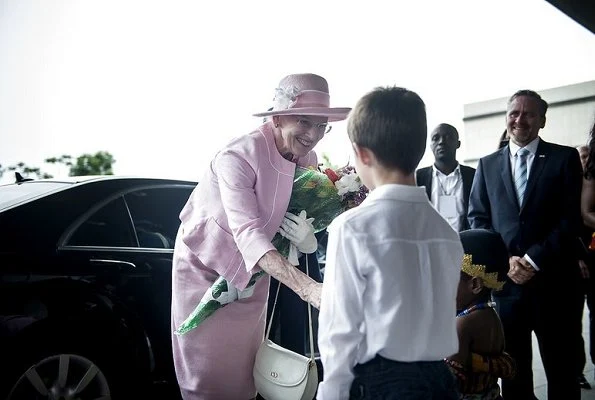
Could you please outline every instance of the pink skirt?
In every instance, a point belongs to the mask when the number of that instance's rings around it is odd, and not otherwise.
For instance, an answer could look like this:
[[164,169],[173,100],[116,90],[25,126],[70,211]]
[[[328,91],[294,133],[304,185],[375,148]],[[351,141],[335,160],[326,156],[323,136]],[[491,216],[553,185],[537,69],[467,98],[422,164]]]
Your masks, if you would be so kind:
[[183,399],[222,400],[246,400],[254,398],[256,394],[252,373],[256,353],[264,335],[269,284],[270,278],[266,276],[258,280],[252,297],[233,302],[218,310],[200,325],[196,328],[181,336],[173,334],[174,330],[181,324],[194,309],[206,291],[217,278],[217,273],[203,265],[181,240],[177,240],[173,260],[172,281],[172,340],[174,363],[178,382]]

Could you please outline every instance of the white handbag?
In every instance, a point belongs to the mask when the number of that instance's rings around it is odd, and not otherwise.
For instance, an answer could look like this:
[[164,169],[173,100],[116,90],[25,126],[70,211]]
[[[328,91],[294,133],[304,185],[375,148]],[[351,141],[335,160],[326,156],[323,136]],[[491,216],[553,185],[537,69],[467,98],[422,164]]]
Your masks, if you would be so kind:
[[[266,400],[313,400],[318,386],[318,372],[314,357],[314,350],[311,306],[308,302],[309,335],[310,343],[310,358],[284,348],[276,344],[269,339],[272,321],[281,283],[279,282],[271,315],[264,342],[260,346],[257,353],[253,370],[253,375],[257,392]],[[306,254],[306,270],[308,274],[308,263]]]

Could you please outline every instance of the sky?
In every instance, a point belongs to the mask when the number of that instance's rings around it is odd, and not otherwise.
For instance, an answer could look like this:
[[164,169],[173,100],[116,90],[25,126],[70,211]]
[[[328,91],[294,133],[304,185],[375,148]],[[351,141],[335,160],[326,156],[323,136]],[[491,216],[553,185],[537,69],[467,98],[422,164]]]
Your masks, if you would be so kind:
[[[289,73],[312,72],[324,76],[330,84],[331,106],[352,107],[363,94],[377,86],[398,85],[417,92],[426,103],[429,129],[444,121],[463,131],[463,104],[509,96],[518,89],[529,88],[537,91],[595,79],[595,35],[543,0],[423,0],[413,1],[343,0],[162,1],[102,0],[0,0],[0,164],[6,166],[22,161],[58,176],[67,174],[68,170],[44,164],[44,158],[107,151],[115,157],[114,172],[119,175],[134,175],[199,180],[214,154],[232,138],[252,132],[262,121],[251,114],[269,109],[278,80]],[[334,164],[341,165],[353,160],[343,121],[314,148],[319,155],[326,154]],[[432,155],[428,149],[420,165],[430,165]],[[457,158],[464,159],[464,142]]]

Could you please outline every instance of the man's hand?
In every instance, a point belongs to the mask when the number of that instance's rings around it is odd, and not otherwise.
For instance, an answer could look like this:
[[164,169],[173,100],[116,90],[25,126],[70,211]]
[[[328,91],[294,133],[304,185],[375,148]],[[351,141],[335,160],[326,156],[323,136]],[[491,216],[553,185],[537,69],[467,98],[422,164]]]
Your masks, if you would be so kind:
[[533,267],[525,258],[516,256],[511,256],[509,259],[509,268],[508,277],[515,283],[520,285],[524,284],[530,280],[534,276],[536,271]]

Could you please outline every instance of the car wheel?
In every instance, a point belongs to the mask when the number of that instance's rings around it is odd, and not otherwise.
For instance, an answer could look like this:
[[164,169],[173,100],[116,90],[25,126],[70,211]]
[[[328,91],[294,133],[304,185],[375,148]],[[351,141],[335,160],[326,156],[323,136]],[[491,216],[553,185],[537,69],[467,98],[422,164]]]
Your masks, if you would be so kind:
[[[0,357],[0,370],[7,371],[0,379],[0,399],[12,392],[12,399],[85,399],[106,398],[121,399],[136,398],[146,390],[146,375],[141,365],[135,362],[133,342],[122,339],[105,324],[90,325],[80,322],[50,321],[46,320],[30,326],[24,330],[8,344],[6,357]],[[93,395],[74,395],[77,390],[91,391]],[[27,390],[34,396],[16,395],[22,390]],[[41,394],[45,392],[44,387],[49,392],[45,396]],[[53,395],[58,392],[66,395]]]
[[18,378],[10,390],[8,396],[8,400],[27,399],[59,399],[63,400],[78,399],[111,399],[109,384],[104,374],[99,367],[90,360],[82,356],[73,354],[56,354],[43,359],[33,364],[23,373]]

